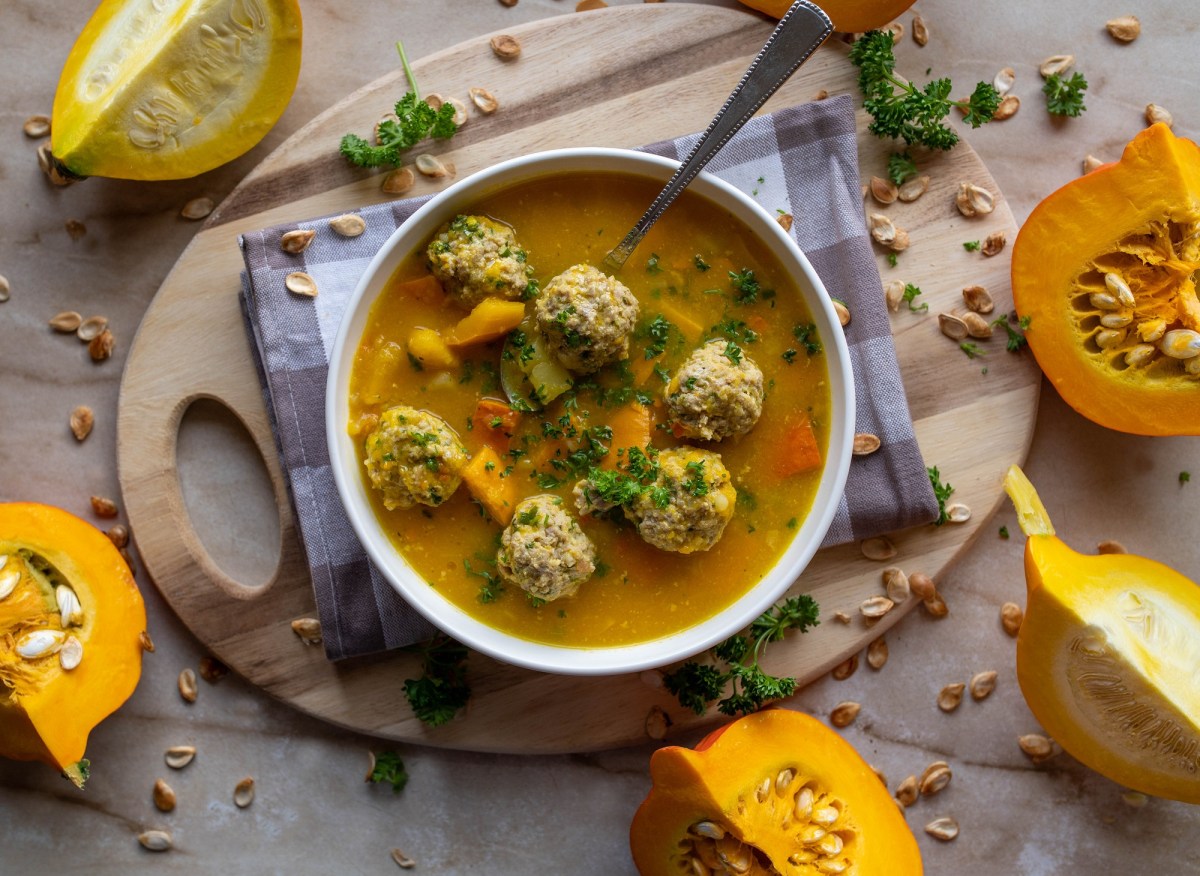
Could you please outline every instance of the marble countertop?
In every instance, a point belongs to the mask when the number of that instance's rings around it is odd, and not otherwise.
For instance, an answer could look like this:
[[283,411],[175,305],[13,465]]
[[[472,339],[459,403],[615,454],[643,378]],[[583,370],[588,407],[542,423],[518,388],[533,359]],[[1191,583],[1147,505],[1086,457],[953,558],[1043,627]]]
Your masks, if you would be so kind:
[[[197,664],[204,651],[140,575],[157,647],[131,700],[93,733],[87,749],[95,770],[83,794],[40,765],[0,761],[0,871],[115,874],[152,864],[159,872],[395,873],[389,850],[402,847],[424,874],[632,874],[626,838],[630,818],[649,787],[647,746],[594,754],[547,757],[494,756],[399,745],[412,779],[402,794],[362,783],[368,751],[396,747],[310,719],[274,701],[235,676],[202,686],[197,703],[187,707],[175,691],[179,670]],[[44,501],[86,514],[90,494],[119,497],[115,457],[117,396],[124,357],[144,310],[197,226],[177,218],[182,203],[202,194],[218,201],[268,152],[327,105],[392,68],[397,36],[416,58],[472,36],[572,10],[573,0],[522,0],[510,9],[493,0],[304,0],[305,60],[293,102],[265,142],[238,161],[193,180],[146,185],[100,180],[58,191],[45,184],[21,125],[27,115],[49,112],[61,64],[84,20],[78,2],[6,0],[0,17],[0,271],[11,283],[11,300],[0,305],[0,498]],[[826,678],[802,690],[788,705],[822,716],[839,700],[859,700],[864,711],[844,735],[895,784],[937,759],[949,761],[955,777],[948,789],[907,811],[930,874],[1200,873],[1200,808],[1154,799],[1132,806],[1119,787],[1063,755],[1035,767],[1018,750],[1016,738],[1041,730],[1022,700],[1014,674],[1013,643],[998,627],[999,605],[1023,600],[1022,540],[984,536],[938,584],[953,612],[944,623],[915,612],[889,635],[890,660],[881,672],[862,667],[845,682]],[[1200,80],[1200,12],[1177,0],[978,3],[919,0],[932,37],[924,49],[904,37],[899,68],[918,76],[927,68],[966,84],[1012,65],[1024,106],[1014,119],[967,134],[1022,221],[1042,196],[1077,175],[1085,153],[1111,160],[1143,125],[1142,107],[1151,100],[1174,111],[1178,133],[1200,135],[1195,83]],[[1200,581],[1200,484],[1179,485],[1180,470],[1200,471],[1200,438],[1145,439],[1105,431],[1078,416],[1045,386],[1028,466],[1064,538],[1081,550],[1111,537]],[[1074,53],[1091,84],[1083,117],[1058,123],[1043,113],[1036,66],[1044,57]],[[46,330],[48,316],[66,308],[108,315],[118,343],[112,360],[93,366],[82,345]],[[1000,673],[995,694],[946,716],[933,705],[939,688],[986,668]],[[1120,46],[1104,33],[1104,20],[1135,10],[1143,23],[1142,37]],[[96,430],[80,445],[67,432],[68,414],[81,403],[96,410]],[[171,830],[176,849],[153,859],[134,838],[150,826]],[[197,746],[197,762],[179,773],[165,769],[162,752],[176,743]],[[962,825],[957,841],[938,844],[920,827],[947,813]],[[257,779],[257,800],[245,811],[233,807],[232,786],[246,774]],[[179,795],[176,812],[156,812],[150,788],[165,777]],[[1002,507],[989,531],[1016,530],[1013,513]],[[73,240],[63,223],[83,221],[87,233]]]

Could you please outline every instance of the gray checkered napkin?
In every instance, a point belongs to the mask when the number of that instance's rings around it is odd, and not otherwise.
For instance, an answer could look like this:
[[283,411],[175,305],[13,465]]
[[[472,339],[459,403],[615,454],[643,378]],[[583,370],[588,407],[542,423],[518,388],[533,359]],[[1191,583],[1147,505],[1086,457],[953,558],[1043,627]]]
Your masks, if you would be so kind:
[[[374,253],[424,199],[412,199],[362,208],[367,232],[351,240],[332,234],[324,218],[267,228],[240,238],[247,270],[243,285],[243,306],[307,554],[328,656],[333,660],[404,646],[431,636],[433,628],[399,597],[365,555],[340,504],[333,481],[323,425],[326,374],[331,345],[347,301]],[[858,404],[856,431],[874,433],[883,439],[880,452],[853,460],[846,490],[824,545],[831,546],[933,520],[937,507],[916,441],[898,368],[878,275],[863,223],[852,101],[845,96],[787,109],[751,120],[716,156],[707,169],[772,209],[781,208],[795,216],[791,232],[832,294],[846,302],[855,317],[846,330]],[[302,269],[314,277],[321,294],[312,300],[287,293],[283,281],[287,273]],[[280,251],[280,234],[298,228],[315,229],[316,237],[303,253],[293,256]],[[689,153],[697,134],[648,146],[646,151],[678,159]]]

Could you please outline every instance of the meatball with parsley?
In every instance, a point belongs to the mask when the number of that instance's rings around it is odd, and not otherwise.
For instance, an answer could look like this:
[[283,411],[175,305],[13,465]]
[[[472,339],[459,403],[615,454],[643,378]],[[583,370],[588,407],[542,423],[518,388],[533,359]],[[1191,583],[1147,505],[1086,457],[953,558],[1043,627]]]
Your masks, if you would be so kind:
[[737,496],[730,474],[717,453],[692,447],[680,447],[662,451],[657,455],[658,477],[653,487],[642,491],[625,507],[625,514],[635,525],[642,538],[650,544],[663,550],[685,554],[707,550],[717,543],[734,513]]
[[497,554],[496,567],[502,579],[519,587],[531,596],[547,602],[574,594],[595,572],[595,547],[572,516],[562,506],[562,500],[551,494],[541,494],[527,498],[517,505],[512,519],[501,535],[501,544]]
[[380,416],[378,424],[367,436],[365,444],[365,464],[370,483],[381,495],[384,506],[389,510],[409,508],[417,504],[438,506],[453,494],[459,485],[468,456],[453,430],[439,417],[431,413],[400,405],[385,410]]
[[515,232],[508,226],[484,216],[459,215],[440,229],[428,246],[426,252],[429,269],[442,285],[448,297],[468,310],[490,296],[513,300],[524,300],[536,293],[536,282],[532,279],[532,270],[526,262],[526,253],[517,243]]
[[608,364],[628,357],[629,339],[639,315],[639,303],[627,286],[589,265],[580,264],[569,268],[548,282],[536,302],[534,312],[538,327],[558,361],[569,370],[580,373],[591,373]]
[[707,441],[717,441],[746,434],[757,423],[762,411],[764,396],[763,375],[760,369],[738,345],[723,338],[709,341],[691,354],[670,380],[664,390],[664,399],[677,435]]

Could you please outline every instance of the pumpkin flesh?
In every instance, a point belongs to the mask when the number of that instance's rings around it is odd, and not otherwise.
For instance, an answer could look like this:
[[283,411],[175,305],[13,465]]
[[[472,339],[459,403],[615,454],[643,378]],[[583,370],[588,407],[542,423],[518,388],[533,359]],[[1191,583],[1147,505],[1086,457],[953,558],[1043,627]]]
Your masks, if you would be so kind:
[[[844,33],[858,33],[884,27],[913,5],[914,0],[824,0],[818,4],[831,20],[836,31]],[[745,5],[778,19],[787,13],[795,0],[739,0]]]

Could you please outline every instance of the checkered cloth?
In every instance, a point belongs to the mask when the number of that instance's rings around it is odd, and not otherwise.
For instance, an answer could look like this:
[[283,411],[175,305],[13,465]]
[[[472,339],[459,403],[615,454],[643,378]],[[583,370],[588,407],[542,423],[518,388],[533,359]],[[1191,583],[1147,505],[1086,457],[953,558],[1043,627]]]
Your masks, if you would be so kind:
[[[355,239],[340,238],[328,228],[326,217],[264,229],[239,239],[248,272],[243,276],[243,307],[310,566],[327,655],[337,659],[399,647],[429,638],[434,629],[401,599],[365,555],[340,504],[333,481],[324,431],[324,392],[330,349],[345,305],[371,258],[397,227],[427,199],[418,198],[363,208],[367,231]],[[854,111],[850,97],[842,96],[752,119],[709,164],[708,170],[746,192],[757,191],[758,202],[793,214],[792,232],[831,294],[846,302],[854,317],[846,329],[857,397],[857,431],[874,433],[883,440],[879,452],[853,460],[846,489],[824,546],[840,544],[934,520],[938,509],[916,441],[898,369],[879,278],[864,227],[857,165]],[[301,269],[314,277],[321,293],[311,300],[285,291],[284,276]],[[318,232],[302,254],[290,255],[280,250],[280,234],[301,227]],[[646,151],[678,159],[690,152],[698,134],[646,147]]]

